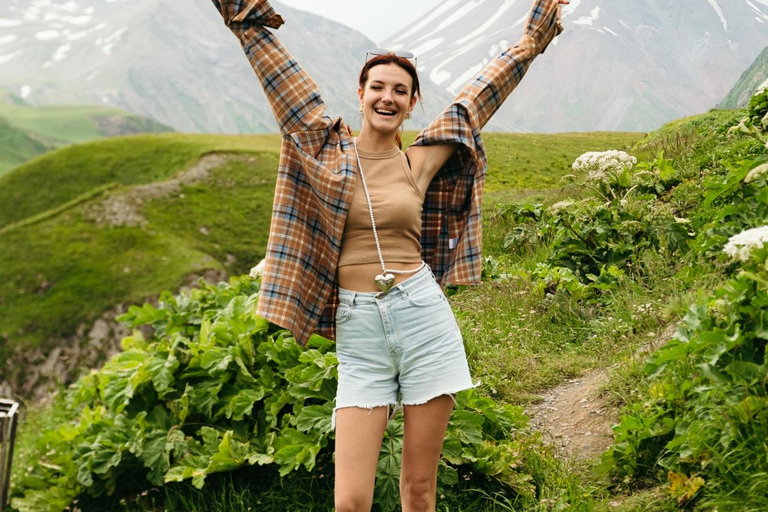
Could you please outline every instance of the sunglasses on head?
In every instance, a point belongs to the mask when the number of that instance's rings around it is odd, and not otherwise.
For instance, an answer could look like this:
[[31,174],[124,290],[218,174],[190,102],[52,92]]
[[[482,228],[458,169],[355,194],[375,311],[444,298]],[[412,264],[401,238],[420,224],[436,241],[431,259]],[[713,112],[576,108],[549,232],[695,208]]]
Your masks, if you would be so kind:
[[377,56],[385,56],[391,53],[400,58],[403,58],[411,61],[416,68],[417,59],[414,53],[405,51],[392,51],[385,49],[380,48],[376,48],[366,52],[366,63],[373,58]]

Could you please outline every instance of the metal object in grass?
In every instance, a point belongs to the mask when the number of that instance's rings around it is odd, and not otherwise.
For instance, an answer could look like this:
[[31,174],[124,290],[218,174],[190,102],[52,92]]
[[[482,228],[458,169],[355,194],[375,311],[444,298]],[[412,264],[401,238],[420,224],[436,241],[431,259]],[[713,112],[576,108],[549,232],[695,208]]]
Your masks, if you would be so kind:
[[18,416],[17,418],[18,403],[11,400],[0,399],[0,512],[4,510],[6,506],[9,492],[11,468],[16,431]]

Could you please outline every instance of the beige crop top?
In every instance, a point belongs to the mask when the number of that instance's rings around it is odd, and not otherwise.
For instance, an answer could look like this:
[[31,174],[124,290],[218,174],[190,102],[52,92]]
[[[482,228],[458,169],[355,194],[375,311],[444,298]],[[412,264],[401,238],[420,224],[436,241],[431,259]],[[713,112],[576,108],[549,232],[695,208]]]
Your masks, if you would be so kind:
[[[385,263],[421,263],[421,216],[424,197],[418,189],[404,153],[395,146],[392,150],[381,152],[370,152],[358,150],[370,196],[380,245]],[[380,263],[371,223],[369,210],[362,181],[358,174],[354,192],[344,230],[338,267],[363,264]]]

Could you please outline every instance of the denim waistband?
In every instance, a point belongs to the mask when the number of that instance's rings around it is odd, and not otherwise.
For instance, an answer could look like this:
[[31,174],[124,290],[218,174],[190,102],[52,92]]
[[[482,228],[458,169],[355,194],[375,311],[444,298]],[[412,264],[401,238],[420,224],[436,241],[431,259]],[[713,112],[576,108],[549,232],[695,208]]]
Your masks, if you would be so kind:
[[409,290],[414,290],[430,282],[435,280],[434,276],[429,266],[425,264],[423,268],[410,277],[395,286],[387,292],[360,292],[339,288],[339,300],[341,304],[346,304],[351,306],[396,300],[407,294]]

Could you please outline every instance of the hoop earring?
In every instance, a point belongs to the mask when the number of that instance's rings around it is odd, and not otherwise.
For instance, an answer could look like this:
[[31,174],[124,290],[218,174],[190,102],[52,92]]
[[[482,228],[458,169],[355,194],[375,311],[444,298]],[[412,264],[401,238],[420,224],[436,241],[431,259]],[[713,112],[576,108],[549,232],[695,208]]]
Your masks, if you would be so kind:
[[363,113],[364,111],[364,107],[363,103],[360,103],[358,107],[358,112]]

